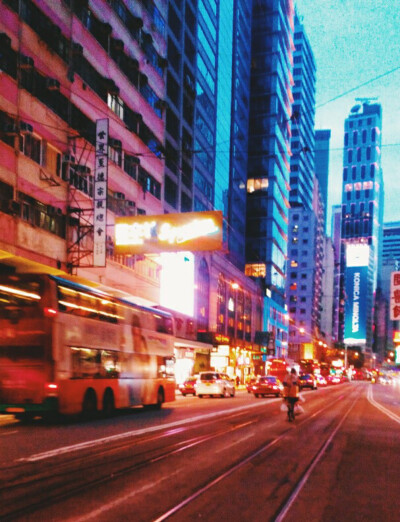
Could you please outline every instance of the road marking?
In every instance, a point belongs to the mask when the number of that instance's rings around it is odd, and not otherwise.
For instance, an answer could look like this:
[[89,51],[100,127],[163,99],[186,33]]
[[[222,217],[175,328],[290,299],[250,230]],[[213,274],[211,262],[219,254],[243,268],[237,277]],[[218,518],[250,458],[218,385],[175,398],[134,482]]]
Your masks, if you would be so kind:
[[370,387],[368,391],[368,393],[367,397],[369,402],[383,413],[399,424],[400,424],[400,417],[374,400],[373,396],[372,387]]
[[207,414],[203,414],[193,417],[161,425],[134,430],[116,435],[109,436],[72,445],[61,447],[56,449],[22,458],[17,460],[17,462],[33,462],[65,454],[73,451],[77,451],[85,448],[99,446],[111,442],[120,440],[134,436],[137,436],[153,432],[159,431],[208,419],[223,415],[232,413],[247,409],[260,408],[275,401],[279,401],[282,399],[271,399],[273,400],[263,403],[258,402],[255,404],[246,405],[226,410],[220,411]]
[[0,436],[4,436],[12,434],[18,433],[18,430],[14,430],[12,431],[7,432],[3,433],[0,433]]

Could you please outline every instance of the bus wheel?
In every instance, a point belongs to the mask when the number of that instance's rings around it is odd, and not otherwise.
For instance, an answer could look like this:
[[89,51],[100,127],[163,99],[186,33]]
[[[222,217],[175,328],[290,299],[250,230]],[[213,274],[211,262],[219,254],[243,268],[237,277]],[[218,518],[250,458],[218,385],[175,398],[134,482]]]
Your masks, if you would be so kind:
[[82,414],[86,417],[93,418],[97,411],[97,404],[96,395],[93,389],[88,389],[85,394],[82,405]]
[[157,394],[157,401],[155,405],[155,409],[161,409],[163,403],[165,399],[164,394],[164,392],[162,388],[159,388]]
[[106,416],[112,416],[115,410],[115,406],[114,397],[112,390],[109,388],[105,391],[103,399],[103,414]]

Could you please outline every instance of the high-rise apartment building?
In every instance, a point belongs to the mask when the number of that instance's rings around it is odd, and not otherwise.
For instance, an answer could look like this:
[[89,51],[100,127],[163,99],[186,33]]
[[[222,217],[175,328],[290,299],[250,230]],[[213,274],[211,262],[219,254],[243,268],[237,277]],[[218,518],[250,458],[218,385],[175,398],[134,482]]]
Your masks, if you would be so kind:
[[[400,221],[383,223],[382,255],[380,260],[381,266],[381,294],[386,303],[387,309],[390,302],[390,292],[391,276],[392,272],[400,271]],[[388,312],[384,319],[384,324],[380,329],[385,333],[376,338],[377,345],[376,350],[382,361],[385,356],[385,351],[394,349],[393,338],[394,330],[399,330],[399,321],[391,321]]]
[[[292,122],[290,193],[289,233],[288,276],[286,287],[286,294],[289,312],[289,354],[293,359],[310,358],[319,358],[321,342],[321,316],[322,278],[324,215],[323,201],[318,180],[314,171],[314,126],[315,104],[315,60],[304,28],[296,14],[294,40],[295,45],[293,77],[294,81],[293,94],[294,100]],[[306,223],[300,222],[303,217]]]
[[170,0],[168,10],[168,57],[167,94],[168,104],[166,126],[165,210],[169,212],[217,210],[222,212],[224,221],[224,251],[211,253],[204,252],[194,255],[195,273],[194,312],[199,340],[208,340],[214,347],[211,365],[222,371],[235,372],[242,380],[253,368],[254,333],[261,330],[261,303],[259,285],[244,275],[244,257],[247,160],[247,136],[249,109],[251,2],[240,0],[180,0]]
[[339,312],[343,307],[344,303],[340,304],[340,284],[341,276],[340,263],[341,241],[341,216],[342,214],[341,205],[332,205],[331,232],[334,254],[334,278],[333,301],[333,331],[332,329],[333,340],[337,342],[339,339],[343,339],[343,333],[340,328]]
[[[128,291],[151,302],[158,302],[159,271],[154,260],[113,255],[114,217],[141,214],[158,214],[163,212],[164,172],[163,150],[164,136],[164,74],[166,62],[165,22],[167,12],[154,4],[113,2],[98,0],[78,2],[66,0],[62,2],[23,0],[7,0],[1,3],[0,31],[1,35],[0,130],[0,246],[4,262],[15,268],[75,274]],[[96,124],[98,120],[108,121],[108,139],[103,150],[108,160],[108,185],[104,184],[105,170],[101,171],[102,178],[101,199],[95,215],[94,204],[96,178]],[[104,239],[107,253],[105,266],[93,268],[94,224],[97,235]],[[142,284],[146,272],[149,284]]]
[[311,209],[313,202],[314,176],[314,156],[315,142],[314,133],[316,68],[314,56],[303,25],[296,13],[295,20],[294,45],[295,49],[293,56],[293,78],[294,82],[293,89],[292,128],[290,171],[290,204],[301,204],[306,209]]
[[292,0],[258,0],[253,3],[252,21],[251,82],[250,105],[249,146],[247,192],[246,275],[263,279],[265,295],[264,308],[264,329],[272,333],[275,339],[276,355],[283,355],[287,353],[287,321],[285,305],[285,289],[288,229],[290,152],[292,104],[294,35],[294,8]]
[[329,152],[331,132],[330,130],[315,130],[315,174],[318,180],[324,209],[324,232],[326,233],[327,214],[328,206],[328,189],[329,167]]
[[383,212],[383,182],[381,164],[381,145],[382,111],[380,104],[363,101],[362,105],[355,105],[345,123],[343,166],[341,253],[342,290],[341,299],[344,304],[344,342],[348,345],[355,345],[368,350],[372,348],[372,330],[374,298],[378,280],[378,259],[382,232],[381,227]]

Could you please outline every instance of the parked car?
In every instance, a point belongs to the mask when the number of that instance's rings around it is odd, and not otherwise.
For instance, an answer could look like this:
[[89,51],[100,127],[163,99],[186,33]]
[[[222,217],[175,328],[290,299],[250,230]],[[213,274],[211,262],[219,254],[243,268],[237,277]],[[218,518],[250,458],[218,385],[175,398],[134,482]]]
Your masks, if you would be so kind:
[[271,395],[275,395],[277,397],[281,396],[283,392],[283,385],[277,377],[273,376],[260,376],[257,380],[252,386],[252,390],[251,390],[255,397]]
[[298,380],[300,389],[309,388],[313,390],[316,390],[318,386],[316,377],[312,374],[304,374],[300,375]]
[[190,377],[186,379],[183,383],[179,384],[179,389],[183,396],[190,395],[196,396],[196,392],[195,385],[197,381],[197,377]]
[[210,397],[217,396],[224,397],[228,396],[235,397],[235,384],[234,379],[232,379],[226,374],[220,372],[210,371],[200,372],[199,377],[196,383],[196,392],[198,397],[201,398],[208,394]]

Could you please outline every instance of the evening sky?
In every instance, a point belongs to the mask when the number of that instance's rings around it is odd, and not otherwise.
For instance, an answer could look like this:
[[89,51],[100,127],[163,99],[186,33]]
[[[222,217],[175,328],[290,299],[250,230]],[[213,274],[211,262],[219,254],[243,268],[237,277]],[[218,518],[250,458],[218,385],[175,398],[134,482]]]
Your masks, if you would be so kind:
[[315,129],[331,129],[328,208],[328,232],[330,228],[331,205],[341,203],[341,196],[343,157],[344,122],[353,106],[357,104],[356,98],[377,97],[383,112],[382,135],[382,162],[385,191],[385,201],[384,222],[400,220],[400,18],[400,0],[296,0],[296,6],[314,54],[317,70]]

